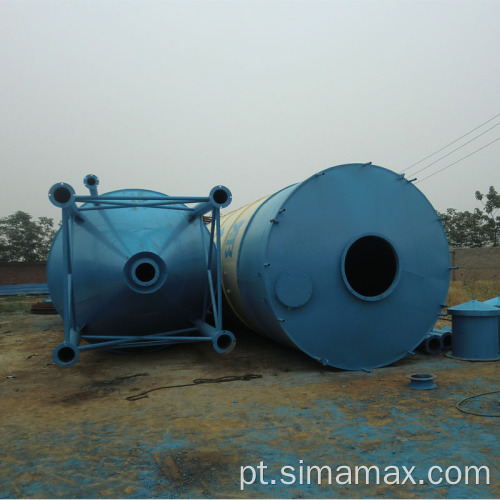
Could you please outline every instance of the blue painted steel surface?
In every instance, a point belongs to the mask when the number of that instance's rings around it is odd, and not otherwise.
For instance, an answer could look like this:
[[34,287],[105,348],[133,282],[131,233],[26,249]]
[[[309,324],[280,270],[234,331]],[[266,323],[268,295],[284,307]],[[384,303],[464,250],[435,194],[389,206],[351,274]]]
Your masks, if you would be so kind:
[[500,308],[500,292],[498,296],[488,300],[487,300],[482,303],[495,307]]
[[0,286],[0,296],[15,295],[31,295],[48,294],[49,292],[47,283],[34,283],[32,284],[24,284],[8,285],[4,285]]
[[453,344],[452,353],[454,357],[466,360],[486,361],[500,359],[498,355],[499,351],[498,320],[499,322],[500,309],[499,308],[474,300],[447,309],[452,316]]
[[[47,265],[48,284],[55,308],[63,316],[65,324],[65,341],[54,350],[54,359],[59,365],[70,366],[78,361],[79,351],[95,348],[129,349],[169,345],[180,342],[211,341],[218,352],[227,352],[235,343],[231,333],[222,330],[222,312],[220,304],[220,243],[216,248],[213,237],[220,219],[220,208],[229,204],[231,197],[229,190],[221,185],[214,188],[208,197],[170,197],[157,192],[137,189],[123,190],[97,195],[97,177],[90,175],[83,181],[91,192],[90,196],[76,196],[70,185],[57,184],[48,192],[52,202],[63,209],[63,226],[54,239]],[[207,334],[210,326],[205,324],[208,307],[211,302],[216,326]],[[210,210],[213,218],[210,234],[200,216]],[[91,345],[79,346],[82,337]],[[185,204],[198,203],[193,209]]]
[[[500,309],[500,291],[498,296],[483,302],[483,303]],[[500,314],[498,317],[498,329],[499,349],[499,353],[500,351]]]
[[448,244],[438,215],[426,198],[411,182],[389,170],[369,164],[349,164],[327,169],[299,184],[295,184],[223,218],[222,259],[225,298],[235,314],[249,327],[287,345],[298,348],[325,365],[354,370],[380,367],[398,360],[419,345],[439,317],[447,295],[450,272]]

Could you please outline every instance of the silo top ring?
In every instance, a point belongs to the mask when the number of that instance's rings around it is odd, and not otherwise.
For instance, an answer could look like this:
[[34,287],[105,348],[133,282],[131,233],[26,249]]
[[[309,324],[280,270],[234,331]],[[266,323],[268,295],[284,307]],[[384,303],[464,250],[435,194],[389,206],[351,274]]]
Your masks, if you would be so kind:
[[472,301],[448,308],[448,312],[453,316],[496,316],[500,315],[500,309],[492,306],[488,304],[473,299]]

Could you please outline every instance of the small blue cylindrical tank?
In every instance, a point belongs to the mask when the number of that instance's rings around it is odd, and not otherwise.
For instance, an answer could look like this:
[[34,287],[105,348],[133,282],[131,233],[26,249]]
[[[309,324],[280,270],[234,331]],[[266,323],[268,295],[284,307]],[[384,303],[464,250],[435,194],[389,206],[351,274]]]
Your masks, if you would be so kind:
[[[500,309],[500,291],[498,295],[498,296],[483,302],[486,304]],[[500,314],[498,317],[498,329],[499,345],[499,349],[500,347]]]
[[448,308],[448,312],[452,315],[452,324],[453,338],[452,351],[453,357],[466,360],[486,361],[499,359],[498,318],[500,314],[500,309],[473,299],[472,301]]
[[236,316],[251,329],[303,351],[323,364],[345,369],[367,369],[386,365],[399,359],[418,346],[434,325],[445,303],[450,275],[450,262],[448,244],[438,215],[426,198],[409,180],[387,169],[369,164],[349,164],[331,168],[318,173],[301,183],[290,186],[229,214],[222,219],[222,252],[223,286],[226,301]]

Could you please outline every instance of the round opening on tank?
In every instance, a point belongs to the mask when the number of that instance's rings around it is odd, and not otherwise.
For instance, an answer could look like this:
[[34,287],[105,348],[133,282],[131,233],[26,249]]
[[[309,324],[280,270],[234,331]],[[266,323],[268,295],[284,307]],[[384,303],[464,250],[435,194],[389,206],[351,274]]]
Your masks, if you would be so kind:
[[60,204],[64,204],[68,202],[71,198],[71,194],[70,190],[65,187],[59,187],[54,191],[53,196],[55,201]]
[[96,179],[93,177],[88,177],[86,181],[89,186],[94,186],[96,183]]
[[67,346],[60,348],[57,354],[58,360],[62,363],[66,364],[70,363],[75,359],[76,355],[76,353],[74,349],[68,346]]
[[217,204],[222,205],[226,203],[228,199],[229,195],[228,194],[225,190],[221,189],[218,189],[214,191],[213,195],[213,199]]
[[397,255],[392,245],[385,238],[374,235],[367,235],[359,238],[346,247],[342,260],[342,275],[347,288],[356,296],[364,300],[379,300],[390,294],[397,284],[399,267]]
[[137,279],[141,282],[146,283],[152,282],[156,275],[156,271],[155,267],[152,263],[148,262],[143,262],[136,267],[135,271],[135,275]]
[[167,277],[167,271],[166,264],[160,256],[151,252],[139,252],[128,259],[123,269],[123,274],[125,282],[129,288],[139,293],[151,293],[156,291],[163,286]]

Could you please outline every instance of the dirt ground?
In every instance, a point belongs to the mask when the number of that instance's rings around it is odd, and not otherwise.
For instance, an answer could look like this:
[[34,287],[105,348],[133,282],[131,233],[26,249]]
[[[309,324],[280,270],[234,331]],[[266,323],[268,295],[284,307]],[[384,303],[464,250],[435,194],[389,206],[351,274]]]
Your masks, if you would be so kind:
[[[119,354],[101,351],[82,352],[80,360],[73,368],[61,368],[52,363],[52,350],[63,340],[63,324],[59,316],[6,312],[0,313],[0,498],[172,498],[213,497],[217,498],[392,497],[500,498],[500,442],[499,419],[462,413],[455,406],[462,398],[500,389],[499,362],[472,363],[451,359],[442,354],[431,357],[417,352],[390,366],[368,372],[348,372],[325,368],[299,352],[286,348],[264,338],[237,331],[237,348],[227,355],[217,355],[209,343],[174,346],[164,350],[140,354]],[[317,483],[315,474],[307,484],[307,466],[329,466],[333,472],[340,466],[415,467],[416,484],[341,484],[336,481]],[[426,474],[429,468],[436,465],[442,467],[488,466],[490,473],[490,485],[481,477],[481,484],[431,484]],[[438,389],[430,391],[410,390],[407,376],[414,373],[435,373]],[[467,403],[466,407],[481,412],[500,412],[498,397],[486,396]],[[255,470],[255,481],[241,488],[241,468],[247,466],[244,478],[250,483]],[[296,481],[280,472],[285,465]],[[139,399],[132,397],[152,389],[156,389]],[[26,298],[27,304],[41,299]]]

